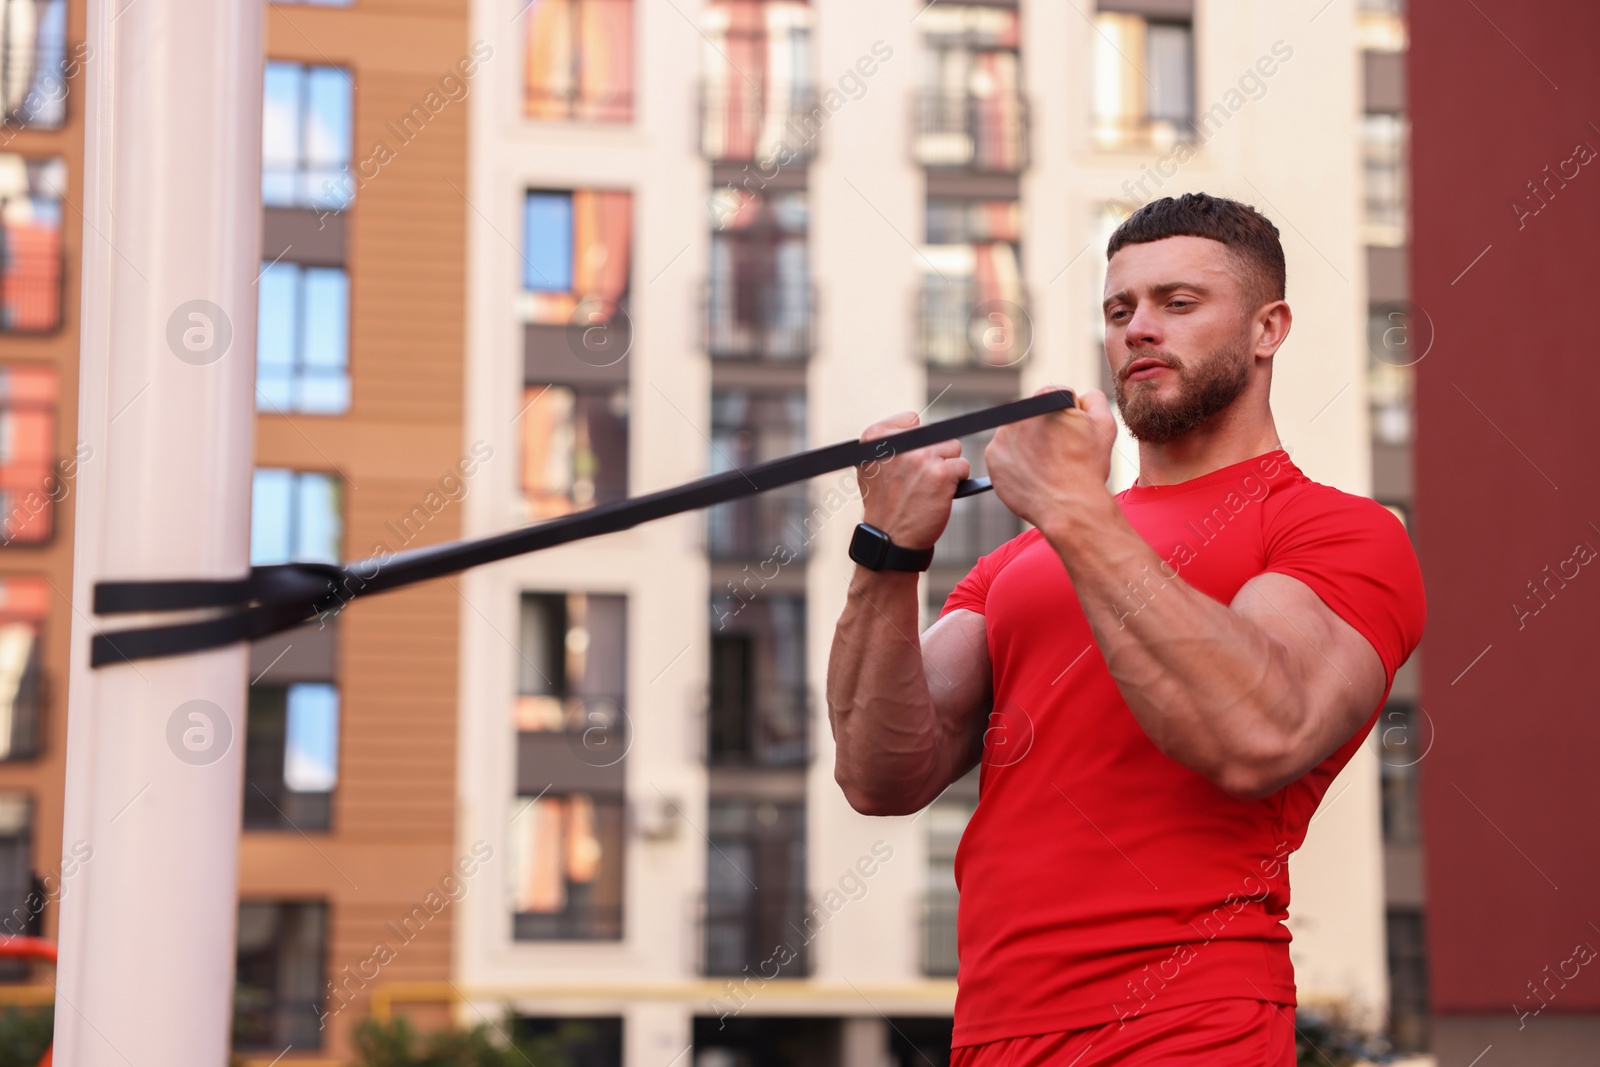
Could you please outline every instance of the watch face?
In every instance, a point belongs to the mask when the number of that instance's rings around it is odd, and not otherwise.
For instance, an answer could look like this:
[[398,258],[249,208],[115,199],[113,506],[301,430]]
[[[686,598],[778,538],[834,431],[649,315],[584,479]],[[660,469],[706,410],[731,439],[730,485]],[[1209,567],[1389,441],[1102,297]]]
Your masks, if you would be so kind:
[[851,541],[849,555],[852,560],[872,570],[880,570],[888,549],[889,541],[887,534],[865,523],[861,523],[857,527]]

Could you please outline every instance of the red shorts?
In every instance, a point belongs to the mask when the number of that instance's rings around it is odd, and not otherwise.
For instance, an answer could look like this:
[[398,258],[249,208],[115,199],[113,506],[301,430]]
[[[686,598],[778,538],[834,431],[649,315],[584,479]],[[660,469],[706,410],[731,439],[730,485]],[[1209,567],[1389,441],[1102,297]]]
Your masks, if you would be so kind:
[[1018,1037],[952,1049],[951,1067],[1142,1067],[1146,1065],[1209,1067],[1296,1067],[1294,1008],[1253,999],[1228,998],[1146,1013],[1132,1019],[1089,1028]]

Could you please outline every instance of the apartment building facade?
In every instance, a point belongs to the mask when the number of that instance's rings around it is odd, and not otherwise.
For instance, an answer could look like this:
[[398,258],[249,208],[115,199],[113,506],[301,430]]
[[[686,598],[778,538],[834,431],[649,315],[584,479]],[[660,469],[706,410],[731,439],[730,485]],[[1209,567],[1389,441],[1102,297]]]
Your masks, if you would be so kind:
[[[1094,11],[1015,3],[847,6],[828,0],[660,5],[619,0],[538,0],[509,21],[499,4],[474,4],[471,33],[513,60],[487,71],[472,107],[465,435],[518,458],[465,502],[465,532],[484,533],[845,438],[899,409],[935,418],[1027,394],[1042,384],[1105,385],[1098,310],[1105,237],[1122,216],[1152,197],[1200,188],[1258,204],[1284,231],[1297,329],[1278,359],[1274,407],[1286,446],[1309,475],[1353,492],[1372,492],[1362,154],[1363,17],[1349,7],[1103,0]],[[836,788],[822,691],[828,648],[852,567],[844,552],[860,506],[852,474],[655,523],[465,574],[460,703],[459,840],[493,843],[492,877],[458,906],[453,986],[394,990],[395,997],[462,998],[461,1020],[511,1009],[539,1028],[567,1020],[587,1062],[704,1064],[937,1062],[948,1042],[955,964],[953,850],[977,796],[965,780],[917,817],[870,820],[851,811]],[[1338,1002],[1372,1026],[1388,1008],[1378,742],[1347,767],[1291,868],[1296,891],[1293,954],[1306,1002]],[[959,502],[923,587],[926,626],[971,562],[1021,529],[991,495]],[[1136,446],[1119,440],[1113,489],[1137,476]],[[981,474],[982,438],[965,444]]]
[[[373,558],[460,536],[462,503],[501,457],[463,438],[462,409],[467,102],[494,54],[471,46],[461,4],[361,3],[272,3],[267,11],[263,85],[262,231],[251,546],[252,564]],[[471,850],[458,868],[454,811],[456,662],[462,605],[456,587],[441,581],[350,606],[252,647],[245,759],[234,1035],[245,1062],[349,1061],[352,1028],[370,1012],[372,992],[380,982],[441,980],[449,975],[454,900],[471,881]]]
[[[75,859],[63,864],[62,817],[67,679],[71,621],[74,479],[79,466],[94,461],[94,449],[80,444],[77,428],[77,368],[81,217],[72,206],[82,202],[83,115],[82,70],[93,59],[85,43],[82,7],[55,1],[9,5],[4,77],[0,79],[0,457],[0,904],[6,934],[55,935],[58,901],[70,888],[76,863],[85,858],[81,842]],[[23,982],[31,977],[28,966],[7,960],[4,981]],[[38,988],[17,992],[11,1000],[40,1003]]]

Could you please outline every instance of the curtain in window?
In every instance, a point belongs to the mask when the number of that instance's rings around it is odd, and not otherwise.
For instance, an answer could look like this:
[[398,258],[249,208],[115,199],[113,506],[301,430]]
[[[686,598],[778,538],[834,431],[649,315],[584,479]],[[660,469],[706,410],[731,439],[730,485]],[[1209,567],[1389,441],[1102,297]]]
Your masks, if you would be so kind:
[[39,739],[40,688],[39,631],[47,613],[51,591],[45,579],[30,577],[7,577],[0,580],[0,759],[33,756],[36,752]]
[[1101,147],[1118,147],[1132,142],[1138,134],[1145,108],[1145,76],[1139,65],[1145,56],[1145,21],[1141,16],[1121,13],[1100,13],[1095,17],[1094,58],[1094,137]]
[[608,306],[622,301],[628,291],[631,237],[631,192],[581,190],[573,193],[573,219],[575,254],[574,285],[578,299],[598,299]]
[[52,493],[61,491],[51,482],[56,443],[57,372],[50,367],[0,367],[0,545],[40,543],[52,533]]
[[526,15],[525,84],[525,114],[532,118],[619,122],[631,121],[633,93],[633,0],[534,0]]
[[526,801],[526,808],[512,822],[515,883],[513,892],[514,910],[520,912],[557,912],[565,907],[566,899],[562,841],[563,825],[566,820],[565,798],[548,797]]
[[816,125],[795,121],[810,107],[814,95],[810,71],[810,34],[812,15],[808,4],[776,0],[766,3],[749,0],[729,0],[709,6],[704,19],[705,91],[703,123],[703,149],[711,158],[767,160],[785,146],[796,156],[804,155]]
[[66,183],[65,162],[60,159],[29,161],[16,154],[0,153],[0,330],[12,332],[45,332],[56,328],[61,322],[62,249],[59,191]]

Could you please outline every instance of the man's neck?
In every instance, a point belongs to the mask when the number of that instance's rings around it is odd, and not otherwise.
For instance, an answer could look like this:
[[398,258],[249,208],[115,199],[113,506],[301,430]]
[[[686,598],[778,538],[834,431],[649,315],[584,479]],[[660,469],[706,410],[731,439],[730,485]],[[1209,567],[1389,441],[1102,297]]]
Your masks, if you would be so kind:
[[1140,441],[1140,473],[1136,484],[1140,486],[1157,486],[1178,484],[1283,447],[1269,411],[1263,418],[1228,418],[1234,411],[1230,409],[1221,413],[1207,425],[1173,441],[1159,444]]

